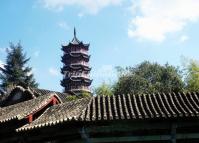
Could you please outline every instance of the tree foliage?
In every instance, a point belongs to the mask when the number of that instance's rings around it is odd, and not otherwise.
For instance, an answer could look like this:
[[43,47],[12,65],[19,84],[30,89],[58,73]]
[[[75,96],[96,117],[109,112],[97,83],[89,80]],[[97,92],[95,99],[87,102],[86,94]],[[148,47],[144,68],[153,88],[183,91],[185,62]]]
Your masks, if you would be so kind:
[[134,67],[129,67],[125,68],[117,67],[117,70],[119,74],[119,78],[115,85],[114,86],[114,94],[129,94],[127,93],[133,94],[131,93],[138,94],[144,93],[163,92],[175,92],[182,91],[184,87],[184,84],[182,80],[181,71],[177,68],[168,64],[166,64],[162,66],[156,63],[151,63],[147,61],[146,61]]
[[91,95],[91,93],[84,91],[82,91],[78,94],[76,94],[80,97],[90,97]]
[[108,96],[112,96],[113,94],[112,87],[109,85],[105,83],[103,83],[98,87],[94,90],[94,92],[95,94],[101,96],[103,95]]
[[194,60],[189,60],[185,67],[185,76],[186,90],[191,91],[199,91],[199,62]]
[[23,53],[23,49],[20,43],[19,43],[16,45],[15,45],[11,43],[9,48],[7,51],[7,55],[6,62],[4,68],[5,68],[0,74],[1,85],[0,86],[5,89],[6,88],[13,85],[20,85],[24,87],[30,86],[31,87],[37,87],[38,85],[35,80],[32,73],[31,74],[32,68],[27,66],[26,65],[30,59],[31,58],[26,58],[26,54]]

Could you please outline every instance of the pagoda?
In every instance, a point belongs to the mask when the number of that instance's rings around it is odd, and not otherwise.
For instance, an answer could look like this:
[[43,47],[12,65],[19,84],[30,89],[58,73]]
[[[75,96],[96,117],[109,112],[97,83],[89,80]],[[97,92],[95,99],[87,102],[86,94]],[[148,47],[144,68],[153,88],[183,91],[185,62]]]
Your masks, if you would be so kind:
[[88,55],[89,45],[90,44],[85,44],[77,39],[76,35],[76,31],[74,27],[74,37],[71,42],[67,45],[66,46],[62,45],[62,50],[64,53],[61,60],[63,64],[63,67],[61,68],[61,72],[63,75],[63,79],[61,82],[61,86],[65,87],[64,88],[64,92],[68,92],[78,94],[84,92],[86,92],[90,93],[90,86],[92,82],[92,81],[89,77],[89,72],[90,74],[91,68],[89,67],[89,63],[90,55]]

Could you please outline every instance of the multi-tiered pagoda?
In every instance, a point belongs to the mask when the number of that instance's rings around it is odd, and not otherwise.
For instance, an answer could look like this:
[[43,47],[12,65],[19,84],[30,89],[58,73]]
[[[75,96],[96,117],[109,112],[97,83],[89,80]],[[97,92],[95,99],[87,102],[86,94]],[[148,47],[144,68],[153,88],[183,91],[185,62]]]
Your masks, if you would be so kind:
[[89,44],[85,44],[77,39],[75,28],[74,30],[74,37],[70,43],[66,46],[63,46],[62,44],[62,50],[64,51],[64,55],[62,57],[63,69],[62,67],[61,72],[64,76],[62,81],[61,82],[61,86],[65,87],[64,88],[64,92],[72,92],[78,94],[82,92],[89,92],[90,94],[90,86],[92,82],[92,80],[90,80],[89,75],[91,68],[90,68],[88,63],[90,58],[90,55],[88,55]]

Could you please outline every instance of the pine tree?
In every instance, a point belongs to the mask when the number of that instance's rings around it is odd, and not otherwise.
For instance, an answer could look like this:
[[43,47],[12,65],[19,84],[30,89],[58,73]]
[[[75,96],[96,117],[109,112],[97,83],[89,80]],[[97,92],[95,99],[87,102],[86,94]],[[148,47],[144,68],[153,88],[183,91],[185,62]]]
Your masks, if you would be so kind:
[[38,85],[35,80],[32,73],[31,74],[32,68],[27,66],[26,67],[27,62],[31,59],[30,58],[26,58],[26,54],[23,53],[23,49],[20,43],[19,43],[16,45],[15,46],[12,42],[9,49],[7,49],[7,54],[6,63],[4,67],[4,70],[1,71],[0,76],[1,83],[0,86],[4,89],[10,86],[17,85],[19,85],[25,87],[37,87]]

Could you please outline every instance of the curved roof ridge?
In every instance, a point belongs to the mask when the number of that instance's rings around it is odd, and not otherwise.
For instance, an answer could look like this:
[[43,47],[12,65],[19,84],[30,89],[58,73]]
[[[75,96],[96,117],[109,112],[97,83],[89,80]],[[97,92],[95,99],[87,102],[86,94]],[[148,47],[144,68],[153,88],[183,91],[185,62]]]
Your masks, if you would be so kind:
[[[51,98],[55,95],[51,94],[46,94],[46,95],[38,97],[39,98],[36,98],[22,102],[8,106],[1,108],[0,120],[0,124],[1,122],[5,122],[9,120],[15,119],[18,118],[16,119],[21,119],[34,112],[47,104],[50,99],[51,101]],[[7,114],[4,114],[5,113]]]
[[[27,124],[15,130],[18,131],[16,132],[20,131],[37,128],[39,128],[43,126],[51,126],[52,124],[55,125],[62,122],[65,122],[73,120],[77,121],[80,120],[81,116],[85,116],[84,111],[87,110],[89,103],[91,103],[92,99],[92,97],[85,97],[87,98],[83,98],[76,100],[75,100],[61,104],[56,105],[49,108],[38,118],[36,120],[29,124]],[[53,117],[49,117],[49,113],[53,113],[51,112],[55,113],[53,115]],[[48,118],[51,120],[46,120]],[[75,107],[78,106],[78,108]],[[58,111],[60,112],[55,112]]]

